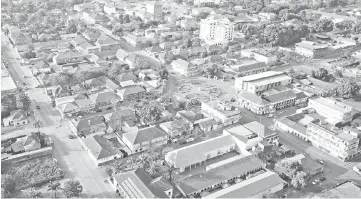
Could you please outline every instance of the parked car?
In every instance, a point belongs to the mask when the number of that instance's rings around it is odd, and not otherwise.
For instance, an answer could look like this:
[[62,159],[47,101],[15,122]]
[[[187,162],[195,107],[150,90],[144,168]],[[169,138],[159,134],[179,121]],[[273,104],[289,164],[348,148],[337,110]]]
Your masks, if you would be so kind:
[[178,140],[179,139],[175,138],[173,139],[172,140],[173,144],[174,143],[178,142]]
[[189,138],[185,141],[188,143],[195,141],[194,140],[194,138]]
[[324,165],[326,164],[322,161],[320,160],[316,161],[322,165]]
[[38,105],[35,107],[38,109],[40,109],[40,106]]
[[73,135],[69,134],[68,136],[70,139],[74,139],[77,138]]
[[326,179],[326,177],[322,177],[318,180],[321,181],[325,181]]
[[274,117],[274,114],[270,114],[266,117],[270,118]]

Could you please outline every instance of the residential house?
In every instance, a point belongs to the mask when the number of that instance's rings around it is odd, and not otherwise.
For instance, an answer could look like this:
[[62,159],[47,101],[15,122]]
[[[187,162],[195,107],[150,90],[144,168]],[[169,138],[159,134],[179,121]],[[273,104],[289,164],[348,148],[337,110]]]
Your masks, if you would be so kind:
[[111,115],[108,120],[109,127],[114,131],[121,130],[122,130],[123,126],[126,128],[133,127],[137,125],[138,121],[138,119],[135,114],[135,111],[127,107],[117,107],[113,113]]
[[16,153],[32,151],[36,150],[41,148],[41,143],[39,135],[36,133],[31,133],[31,135],[19,138],[17,138],[16,142],[12,144],[10,146],[13,152]]
[[53,57],[53,62],[58,65],[68,64],[75,63],[83,62],[87,56],[79,52],[69,51],[65,51],[67,52],[59,53]]
[[188,59],[189,55],[189,53],[186,49],[178,48],[176,49],[174,49],[171,51],[174,56],[174,59]]
[[277,19],[277,15],[273,13],[268,13],[260,12],[262,13],[258,13],[259,19],[260,17],[262,21],[273,21]]
[[192,47],[194,48],[189,49],[189,53],[190,57],[200,57],[202,54],[207,52],[206,49],[200,46],[196,47]]
[[158,46],[151,46],[153,47],[149,47],[143,50],[149,55],[155,57],[164,50]]
[[116,40],[104,34],[101,34],[101,35],[97,40],[95,43],[96,45],[100,47],[101,51],[117,50],[121,47],[119,41]]
[[106,89],[106,87],[105,83],[98,79],[94,78],[90,79],[89,79],[84,82],[83,85],[87,90],[88,93],[93,93],[101,91]]
[[110,79],[106,76],[105,75],[98,78],[98,79],[104,83],[107,89],[111,91],[116,92],[117,89],[119,89],[119,87],[114,81]]
[[119,83],[126,81],[130,81],[130,80],[135,82],[137,81],[137,77],[131,72],[126,72],[128,73],[124,73],[117,75],[119,76],[116,76],[115,80]]
[[10,41],[15,45],[26,45],[32,43],[32,39],[28,36],[22,33],[18,32],[13,32],[15,33],[10,33],[9,36]]
[[36,74],[45,73],[51,73],[51,69],[50,65],[42,60],[39,61],[32,66],[34,69]]
[[74,5],[73,9],[78,12],[82,12],[83,10],[88,9],[94,10],[96,7],[96,6],[93,2],[89,2],[89,3],[78,4]]
[[126,51],[120,48],[120,49],[117,50],[116,56],[119,61],[125,61],[126,57],[130,56],[128,55],[130,54]]
[[161,48],[164,50],[171,50],[174,46],[175,45],[171,42],[162,42],[164,43],[160,43],[159,46]]
[[116,14],[117,10],[115,6],[113,5],[105,4],[103,8],[104,13],[106,13],[108,15]]
[[178,119],[171,121],[162,123],[159,125],[161,129],[165,131],[168,134],[169,138],[174,138],[182,135],[185,131],[186,127],[188,124],[182,119]]
[[95,12],[90,10],[87,10],[83,11],[83,19],[87,21],[90,24],[101,24],[101,23],[109,21],[108,17],[106,15],[97,13],[93,13]]
[[86,41],[85,41],[81,43],[75,48],[75,49],[81,52],[85,52],[83,53],[88,54],[100,52],[100,47]]
[[154,147],[158,147],[166,144],[168,140],[168,136],[165,132],[154,126],[150,126],[145,128],[139,129],[136,127],[130,128],[132,129],[128,129],[123,133],[122,134],[122,140],[128,147],[131,151],[133,153],[142,152]]
[[173,187],[170,182],[168,182],[163,176],[153,179],[151,178],[147,172],[140,168],[128,171],[118,174],[113,177],[113,181],[111,182],[113,186],[116,190],[120,197],[133,198],[173,198]]
[[272,71],[268,71],[262,73],[250,75],[249,76],[241,77],[236,78],[235,82],[235,86],[238,90],[239,89],[255,94],[259,94],[262,92],[276,87],[289,85],[291,82],[292,78],[286,75],[285,73],[281,72]]
[[89,98],[95,103],[96,107],[103,109],[106,109],[110,107],[114,107],[118,104],[117,103],[121,101],[121,98],[115,93],[111,91],[104,91],[106,92],[97,93],[90,95]]
[[3,123],[5,127],[12,126],[19,126],[28,124],[29,122],[25,111],[21,110],[15,110],[11,112],[10,111],[10,116],[3,118]]
[[117,50],[109,50],[107,51],[96,52],[94,53],[98,58],[98,60],[101,59],[106,61],[118,59],[117,58],[116,56]]
[[[201,113],[197,113],[192,111],[182,110],[183,111],[178,111],[176,115],[177,118],[181,118],[186,124],[185,129],[183,130],[187,131],[189,127],[189,130],[193,130],[197,125],[198,127],[198,122],[202,120],[204,117]],[[190,132],[185,132],[188,133]]]
[[90,136],[80,140],[81,143],[84,148],[89,154],[91,158],[95,163],[98,167],[99,166],[103,164],[116,159],[121,158],[125,155],[123,153],[120,149],[119,146],[114,146],[112,142],[100,135],[93,135],[95,136]]
[[142,45],[143,39],[140,37],[133,35],[129,34],[127,35],[122,37],[127,43],[134,47],[141,47]]
[[126,87],[118,91],[117,94],[119,95],[123,102],[126,102],[139,99],[143,99],[146,93],[146,90],[141,86],[128,86],[130,87]]
[[131,69],[136,68],[141,68],[139,69],[148,68],[150,67],[150,64],[141,56],[137,54],[132,53],[132,55],[131,53],[128,57],[127,56],[125,60],[126,64],[128,64]]
[[197,68],[188,62],[182,59],[173,60],[171,64],[174,70],[182,75],[187,76],[192,76],[196,75],[200,73]]
[[87,116],[80,119],[73,119],[69,121],[69,126],[71,131],[79,136],[83,136],[87,137],[92,134],[106,131],[107,130],[107,126],[104,121],[104,116],[102,115],[89,115],[91,116]]
[[242,118],[241,112],[238,108],[236,103],[234,102],[229,102],[213,101],[209,101],[207,102],[202,102],[201,106],[201,110],[203,114],[210,118],[214,119],[216,122],[220,122],[221,123],[225,126],[236,123]]
[[338,183],[335,187],[328,189],[325,190],[310,198],[312,199],[331,198],[360,198],[361,196],[361,189],[359,185],[354,182],[348,180],[342,183]]

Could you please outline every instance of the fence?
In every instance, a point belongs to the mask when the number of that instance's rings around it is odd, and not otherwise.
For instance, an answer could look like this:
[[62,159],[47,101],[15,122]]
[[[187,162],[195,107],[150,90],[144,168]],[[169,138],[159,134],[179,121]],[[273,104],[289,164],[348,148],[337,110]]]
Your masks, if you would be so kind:
[[2,163],[11,164],[19,163],[25,161],[46,156],[51,156],[52,154],[52,147],[46,147],[34,151],[26,152],[8,157],[7,159],[2,160]]

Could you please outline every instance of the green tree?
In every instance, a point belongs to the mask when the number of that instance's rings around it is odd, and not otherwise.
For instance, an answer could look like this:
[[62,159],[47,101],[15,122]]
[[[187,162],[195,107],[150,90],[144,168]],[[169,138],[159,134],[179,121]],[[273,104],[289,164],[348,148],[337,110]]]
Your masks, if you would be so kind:
[[159,71],[160,78],[166,80],[167,80],[169,76],[169,72],[164,68],[163,69]]
[[73,23],[69,25],[67,31],[69,33],[76,33],[77,31],[77,26]]
[[63,191],[64,193],[68,198],[79,197],[83,190],[83,186],[81,185],[79,181],[73,180],[69,180],[64,183]]
[[159,120],[161,118],[161,114],[162,114],[160,109],[156,106],[151,105],[147,105],[142,107],[141,108],[137,113],[141,121],[142,121],[146,124],[149,124]]
[[6,110],[10,112],[16,109],[16,103],[15,96],[13,95],[7,94],[3,94],[1,97],[1,108],[2,110]]
[[7,174],[3,174],[1,177],[1,185],[2,193],[5,197],[9,197],[14,191],[16,186],[16,182],[15,181],[14,176],[9,175]]
[[22,190],[22,193],[25,198],[43,198],[41,194],[43,194],[35,189],[36,188],[31,187],[29,188],[28,188],[24,190]]
[[62,190],[61,185],[59,182],[54,182],[48,185],[48,191],[51,191],[53,194],[55,199],[56,197],[57,199],[57,195],[58,191]]
[[26,93],[22,91],[18,91],[15,95],[16,105],[17,108],[24,110],[28,110],[31,105],[31,101],[29,97]]
[[302,165],[297,162],[280,162],[275,165],[275,170],[285,175],[291,179],[295,176],[297,172],[302,170]]
[[123,67],[120,63],[113,63],[111,67],[108,72],[108,77],[112,79],[114,79],[120,74],[121,74]]
[[114,171],[111,167],[107,167],[105,170],[108,176],[112,176],[114,172]]
[[335,23],[335,27],[341,30],[348,31],[352,29],[352,28],[355,24],[355,22],[350,20],[345,20],[337,23]]
[[334,27],[333,21],[329,19],[318,19],[318,20],[311,22],[310,26],[312,27],[313,32],[317,32],[315,33],[322,32],[329,32],[333,30],[333,25]]
[[291,181],[291,185],[295,187],[297,189],[303,189],[305,188],[307,184],[307,180],[309,179],[309,175],[305,172],[303,171],[299,171],[301,172],[297,172],[297,174],[293,177]]

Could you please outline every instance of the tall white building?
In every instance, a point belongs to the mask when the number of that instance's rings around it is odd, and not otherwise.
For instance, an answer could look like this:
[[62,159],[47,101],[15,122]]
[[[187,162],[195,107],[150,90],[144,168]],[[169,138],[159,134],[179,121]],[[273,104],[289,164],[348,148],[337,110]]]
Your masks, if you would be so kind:
[[162,20],[163,18],[162,4],[159,2],[151,2],[147,4],[147,8],[146,8],[148,13],[152,14],[153,18],[153,20]]
[[217,5],[221,3],[221,0],[194,0],[194,5],[206,5],[204,6],[211,5]]
[[234,28],[234,23],[230,22],[229,19],[226,18],[219,15],[213,15],[209,17],[200,21],[200,38],[205,40],[208,44],[219,45],[221,45],[233,40]]

